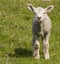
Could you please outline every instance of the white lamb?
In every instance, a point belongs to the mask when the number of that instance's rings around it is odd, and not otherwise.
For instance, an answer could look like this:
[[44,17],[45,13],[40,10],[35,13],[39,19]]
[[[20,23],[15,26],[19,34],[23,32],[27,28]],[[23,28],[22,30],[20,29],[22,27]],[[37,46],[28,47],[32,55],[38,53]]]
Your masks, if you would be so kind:
[[34,17],[32,24],[32,29],[33,37],[32,41],[33,39],[33,55],[35,59],[39,59],[40,58],[39,51],[40,46],[39,41],[39,37],[41,37],[43,42],[43,51],[45,59],[49,59],[49,39],[51,27],[51,21],[47,14],[49,12],[52,10],[53,10],[54,6],[52,5],[51,5],[46,8],[39,7],[35,7],[31,4],[27,4],[29,10],[33,11],[35,16]]

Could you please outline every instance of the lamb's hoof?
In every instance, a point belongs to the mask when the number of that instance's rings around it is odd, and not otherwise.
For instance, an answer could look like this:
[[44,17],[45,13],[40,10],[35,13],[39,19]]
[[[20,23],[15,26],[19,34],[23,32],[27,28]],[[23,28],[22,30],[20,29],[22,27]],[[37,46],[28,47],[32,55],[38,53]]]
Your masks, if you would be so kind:
[[40,56],[36,56],[33,58],[38,59],[40,58]]
[[33,54],[33,56],[35,59],[39,59],[40,57],[41,56],[37,54]]
[[46,54],[45,57],[46,60],[49,60],[50,56],[49,58],[49,54]]

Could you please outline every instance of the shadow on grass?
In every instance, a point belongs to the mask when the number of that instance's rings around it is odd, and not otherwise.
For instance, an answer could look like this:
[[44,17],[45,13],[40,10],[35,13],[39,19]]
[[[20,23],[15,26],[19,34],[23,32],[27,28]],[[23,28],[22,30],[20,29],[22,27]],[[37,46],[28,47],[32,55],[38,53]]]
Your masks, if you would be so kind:
[[[14,51],[14,53],[9,53],[9,56],[12,57],[17,57],[15,58],[21,57],[26,58],[27,57],[28,58],[33,57],[32,52],[31,50],[27,49],[20,48],[16,48]],[[41,53],[40,51],[40,57],[43,58],[44,58],[43,55],[42,51]]]
[[14,54],[11,54],[10,52],[9,56],[12,57],[32,57],[32,51],[31,51],[27,49],[20,48],[16,48],[14,51]]

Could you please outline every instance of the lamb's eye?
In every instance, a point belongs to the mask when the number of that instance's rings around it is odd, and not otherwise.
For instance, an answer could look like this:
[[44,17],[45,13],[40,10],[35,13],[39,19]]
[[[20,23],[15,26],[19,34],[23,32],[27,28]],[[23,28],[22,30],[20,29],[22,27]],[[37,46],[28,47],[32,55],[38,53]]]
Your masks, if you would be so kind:
[[45,11],[44,14],[46,13]]

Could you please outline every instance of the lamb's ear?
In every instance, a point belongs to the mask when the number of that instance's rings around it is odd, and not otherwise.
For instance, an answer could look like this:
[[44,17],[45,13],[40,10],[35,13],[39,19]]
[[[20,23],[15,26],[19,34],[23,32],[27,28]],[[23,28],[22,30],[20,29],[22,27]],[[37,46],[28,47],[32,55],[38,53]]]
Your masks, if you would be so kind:
[[27,4],[27,6],[30,11],[34,11],[35,7],[31,4]]
[[55,6],[52,5],[48,6],[46,9],[45,7],[46,12],[49,12],[53,10],[55,8],[53,7]]

